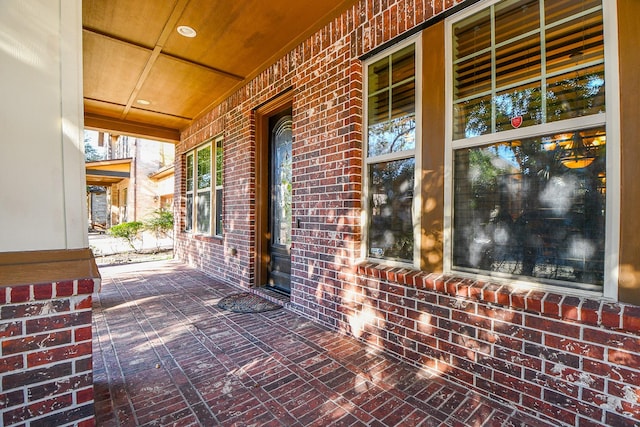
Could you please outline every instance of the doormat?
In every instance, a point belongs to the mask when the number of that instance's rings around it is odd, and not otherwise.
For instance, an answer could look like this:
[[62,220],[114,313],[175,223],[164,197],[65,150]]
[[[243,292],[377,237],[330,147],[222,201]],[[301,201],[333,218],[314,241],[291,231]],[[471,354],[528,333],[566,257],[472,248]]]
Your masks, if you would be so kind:
[[220,300],[217,305],[220,308],[239,313],[256,313],[274,310],[282,308],[282,306],[265,299],[255,294],[247,292],[242,292],[240,293],[232,294],[225,297]]

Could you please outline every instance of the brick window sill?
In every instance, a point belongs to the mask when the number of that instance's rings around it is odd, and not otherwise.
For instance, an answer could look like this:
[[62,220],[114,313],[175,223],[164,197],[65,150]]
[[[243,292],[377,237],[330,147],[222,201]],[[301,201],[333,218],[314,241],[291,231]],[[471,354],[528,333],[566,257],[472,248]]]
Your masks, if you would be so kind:
[[221,244],[224,242],[223,236],[205,235],[201,234],[196,234],[189,232],[183,231],[182,233],[182,237],[193,240],[198,241],[211,242]]
[[357,275],[376,279],[421,290],[430,291],[458,298],[462,298],[534,313],[546,317],[600,327],[612,330],[637,333],[640,329],[640,306],[602,301],[591,298],[566,295],[534,289],[530,290],[519,289],[506,284],[501,284],[464,278],[449,274],[438,274],[398,267],[391,267],[369,262],[358,265]]

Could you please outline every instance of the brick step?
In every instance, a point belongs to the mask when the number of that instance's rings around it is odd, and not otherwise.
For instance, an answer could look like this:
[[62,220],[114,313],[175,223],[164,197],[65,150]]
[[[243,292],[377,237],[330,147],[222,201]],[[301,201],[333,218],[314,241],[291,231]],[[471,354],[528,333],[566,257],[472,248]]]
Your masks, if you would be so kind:
[[269,301],[287,308],[290,306],[290,296],[280,292],[275,291],[264,286],[259,287],[251,288],[248,291],[259,296]]

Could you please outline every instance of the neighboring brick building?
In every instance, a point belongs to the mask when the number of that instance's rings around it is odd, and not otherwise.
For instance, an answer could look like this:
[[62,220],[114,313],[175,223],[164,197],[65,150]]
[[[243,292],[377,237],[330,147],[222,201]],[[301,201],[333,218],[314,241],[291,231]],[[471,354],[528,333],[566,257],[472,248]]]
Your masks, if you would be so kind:
[[640,236],[635,232],[639,185],[635,175],[640,131],[636,94],[640,92],[636,71],[640,61],[636,18],[640,13],[637,0],[599,1],[361,1],[279,60],[184,131],[176,152],[176,255],[214,277],[247,287],[263,287],[290,294],[292,310],[548,421],[564,425],[637,425],[640,421]]

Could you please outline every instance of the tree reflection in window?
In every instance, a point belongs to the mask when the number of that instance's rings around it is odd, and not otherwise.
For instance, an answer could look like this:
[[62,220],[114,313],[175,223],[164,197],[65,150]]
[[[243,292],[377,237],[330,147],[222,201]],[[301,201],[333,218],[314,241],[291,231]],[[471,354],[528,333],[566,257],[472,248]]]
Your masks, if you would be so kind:
[[414,241],[413,196],[415,180],[416,118],[416,79],[415,44],[410,44],[368,65],[367,70],[367,141],[366,156],[368,180],[367,196],[367,213],[368,221],[367,239],[368,257],[383,259],[412,263],[414,256]]
[[409,261],[413,260],[413,250],[414,246],[412,210],[415,169],[415,162],[414,158],[373,164],[369,169],[369,207],[369,255],[373,257]]
[[496,143],[477,147],[455,150],[454,183],[454,228],[453,265],[458,269],[537,278],[545,281],[554,280],[601,287],[603,283],[604,270],[605,208],[606,188],[605,155],[606,139],[604,127],[575,132]]
[[403,151],[415,149],[415,115],[410,115],[371,125],[368,129],[368,138],[369,156],[373,156]]

